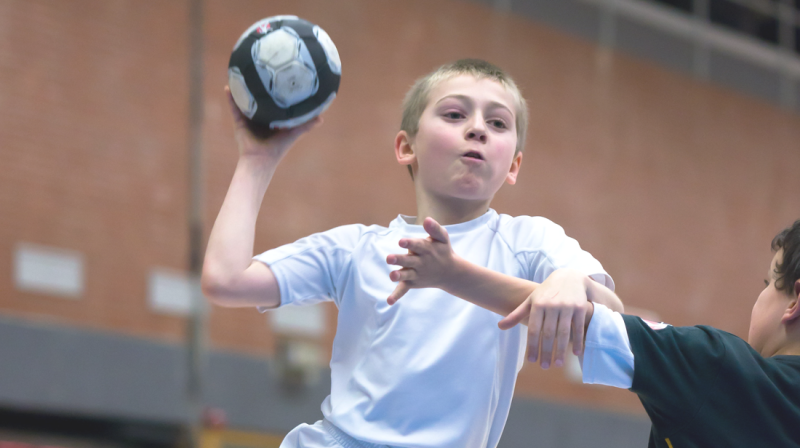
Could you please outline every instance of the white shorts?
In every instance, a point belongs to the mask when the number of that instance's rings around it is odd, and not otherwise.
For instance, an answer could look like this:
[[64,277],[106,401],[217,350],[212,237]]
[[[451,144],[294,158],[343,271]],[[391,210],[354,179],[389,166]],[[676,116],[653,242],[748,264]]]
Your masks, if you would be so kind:
[[331,423],[326,420],[320,420],[312,425],[304,424],[299,425],[287,434],[279,448],[392,448],[387,445],[381,445],[360,441],[350,436]]

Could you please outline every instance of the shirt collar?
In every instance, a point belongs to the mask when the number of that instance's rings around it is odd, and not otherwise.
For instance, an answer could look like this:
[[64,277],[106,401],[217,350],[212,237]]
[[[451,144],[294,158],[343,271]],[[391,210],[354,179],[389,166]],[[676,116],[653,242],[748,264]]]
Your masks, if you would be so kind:
[[[444,226],[449,235],[468,232],[484,225],[494,219],[497,215],[496,211],[490,208],[488,211],[479,217],[469,221]],[[413,224],[417,218],[416,216],[410,216],[401,214],[390,223],[390,228],[402,230],[405,233],[414,233],[428,235],[422,225]]]

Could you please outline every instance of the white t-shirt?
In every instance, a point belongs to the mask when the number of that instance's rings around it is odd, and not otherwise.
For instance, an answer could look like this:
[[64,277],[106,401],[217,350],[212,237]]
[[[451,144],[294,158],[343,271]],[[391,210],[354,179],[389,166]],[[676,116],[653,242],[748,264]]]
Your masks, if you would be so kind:
[[[316,234],[254,257],[270,266],[279,284],[282,306],[308,305],[332,299],[338,307],[338,325],[331,358],[332,392],[321,405],[325,418],[355,438],[368,442],[404,447],[469,448],[496,447],[510,408],[517,373],[523,364],[527,333],[521,325],[503,332],[496,325],[502,317],[434,288],[410,290],[394,307],[385,302],[396,285],[389,278],[390,271],[398,267],[386,264],[387,255],[407,252],[397,245],[402,237],[425,238],[428,233],[410,217],[399,216],[386,228],[381,226],[347,225]],[[498,215],[493,209],[469,222],[446,226],[455,253],[470,262],[519,278],[542,282],[555,268],[575,267],[613,290],[613,282],[596,259],[581,249],[577,241],[566,236],[561,227],[542,217]]]

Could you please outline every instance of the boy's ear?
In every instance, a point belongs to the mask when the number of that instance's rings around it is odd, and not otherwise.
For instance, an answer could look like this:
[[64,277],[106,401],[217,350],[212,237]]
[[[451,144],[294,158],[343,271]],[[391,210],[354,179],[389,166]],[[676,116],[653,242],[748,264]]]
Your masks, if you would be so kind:
[[406,131],[402,130],[397,135],[395,139],[395,153],[398,163],[402,165],[409,165],[413,164],[416,158],[411,142],[411,139]]
[[782,321],[786,323],[800,319],[800,279],[795,281],[793,289],[793,295],[785,312]]
[[515,185],[517,178],[521,165],[523,156],[523,152],[517,152],[515,155],[508,173],[506,177],[506,182],[511,185]]

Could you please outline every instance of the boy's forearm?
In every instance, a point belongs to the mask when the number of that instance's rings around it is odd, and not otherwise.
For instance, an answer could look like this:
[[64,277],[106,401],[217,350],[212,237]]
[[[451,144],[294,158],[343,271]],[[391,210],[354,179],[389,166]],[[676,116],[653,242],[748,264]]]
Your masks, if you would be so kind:
[[[453,274],[441,288],[448,293],[481,307],[505,316],[512,312],[530,296],[539,284],[534,282],[500,273],[469,262],[457,256],[454,262]],[[613,311],[624,312],[624,308],[622,302],[614,292],[587,276],[584,275],[587,298],[592,302],[603,304]]]
[[510,313],[525,301],[528,296],[536,289],[538,283],[500,273],[469,262],[457,256],[454,261],[454,273],[441,289],[455,296],[481,307],[505,316]]
[[604,305],[613,311],[621,313],[624,313],[624,305],[617,295],[611,290],[603,285],[595,281],[590,280],[586,282],[587,284],[587,298],[592,302]]
[[209,239],[204,262],[203,275],[204,284],[224,283],[240,274],[251,265],[253,253],[256,221],[265,193],[274,173],[277,162],[265,157],[240,157],[229,188],[211,232]]

